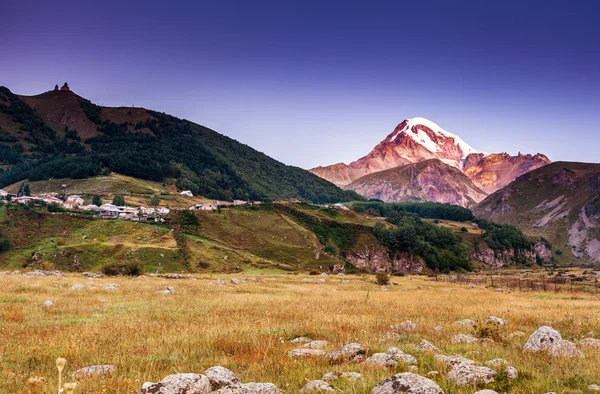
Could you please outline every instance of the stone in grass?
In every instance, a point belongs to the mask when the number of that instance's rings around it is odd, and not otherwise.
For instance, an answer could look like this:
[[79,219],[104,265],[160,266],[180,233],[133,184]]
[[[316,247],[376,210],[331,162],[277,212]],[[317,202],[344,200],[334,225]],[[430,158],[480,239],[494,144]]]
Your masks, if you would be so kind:
[[313,340],[307,337],[297,337],[293,339],[288,341],[288,342],[293,343],[305,343],[310,342]]
[[335,350],[331,352],[326,355],[326,359],[330,361],[340,361],[352,359],[359,355],[364,354],[366,351],[362,345],[358,343],[351,343],[346,345],[340,349]]
[[397,374],[380,382],[379,384],[372,389],[371,394],[444,394],[443,390],[434,381],[419,375],[408,372]]
[[499,394],[495,391],[491,390],[484,389],[486,390],[480,390],[474,393],[475,394]]
[[360,373],[356,372],[341,372],[337,371],[335,372],[329,372],[324,375],[323,374],[322,380],[329,382],[334,381],[339,379],[354,380],[358,380],[362,379],[362,375]]
[[314,380],[309,382],[303,387],[299,390],[302,393],[315,393],[330,392],[334,391],[334,388],[327,382],[323,380]]
[[182,393],[189,394],[206,394],[212,391],[211,385],[209,380],[206,376],[192,373],[186,373],[182,374],[177,374],[169,375],[159,382],[155,383],[149,382],[144,383],[139,393],[140,394],[178,394]]
[[365,360],[366,365],[388,368],[396,367],[400,363],[412,365],[416,364],[417,360],[412,356],[404,353],[397,348],[391,347],[384,353],[375,353]]
[[417,327],[415,323],[414,322],[410,320],[406,320],[406,321],[391,327],[392,331],[399,332],[410,332],[415,331]]
[[443,363],[448,367],[452,367],[461,363],[468,363],[475,364],[475,361],[466,358],[462,356],[457,354],[453,354],[448,356],[446,355],[440,354],[434,356],[434,359],[439,362]]
[[508,379],[513,380],[518,379],[519,374],[515,367],[509,366],[508,366],[504,371]]
[[465,319],[454,322],[453,324],[457,326],[468,326],[472,327],[476,325],[476,322],[470,319]]
[[532,334],[522,349],[526,352],[544,352],[553,357],[573,358],[577,357],[581,357],[581,352],[576,348],[575,344],[562,338],[559,332],[547,326],[541,326]]
[[585,348],[592,349],[600,349],[600,339],[590,338],[586,338],[578,342],[578,345]]
[[86,286],[82,284],[74,284],[71,288],[71,290],[80,290],[85,289]]
[[[227,386],[215,391],[212,391],[211,394],[282,394],[280,390],[272,383],[253,383],[246,383],[237,385]],[[178,392],[176,394],[183,394]],[[183,393],[188,394],[187,391]]]
[[95,366],[90,366],[77,370],[71,374],[71,378],[81,378],[95,376],[106,375],[110,375],[116,371],[116,367],[113,365],[93,365]]
[[469,334],[456,334],[458,335],[454,335],[451,339],[451,343],[474,343],[479,342],[479,338],[473,336]]
[[43,303],[44,308],[45,307],[48,308],[54,305],[54,302],[50,300],[48,300]]
[[327,346],[328,345],[328,341],[324,340],[313,340],[303,345],[303,348],[312,349],[321,349]]
[[117,290],[122,286],[119,284],[106,284],[102,287],[106,290]]
[[588,386],[588,390],[593,391],[600,391],[600,385],[597,385],[593,384]]
[[423,353],[432,352],[439,352],[440,350],[435,346],[428,341],[424,339],[415,347],[415,351]]
[[155,292],[158,294],[164,295],[175,294],[175,290],[174,287],[170,286],[166,286],[168,287],[164,290],[162,290]]
[[507,321],[504,319],[494,316],[490,316],[486,321],[486,323],[487,323],[497,324],[501,326],[507,324]]
[[448,380],[458,385],[466,385],[489,384],[497,374],[497,371],[487,367],[479,366],[466,362],[455,365],[447,375]]

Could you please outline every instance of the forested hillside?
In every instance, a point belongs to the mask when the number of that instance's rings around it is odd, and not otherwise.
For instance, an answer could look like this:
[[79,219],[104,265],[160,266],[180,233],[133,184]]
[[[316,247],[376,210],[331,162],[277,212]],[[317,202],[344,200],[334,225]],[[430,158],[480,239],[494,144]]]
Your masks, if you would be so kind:
[[163,182],[174,178],[177,187],[211,198],[221,199],[270,200],[296,197],[310,201],[329,202],[361,199],[356,193],[342,190],[330,183],[302,169],[281,163],[260,152],[205,127],[161,113],[137,108],[108,108],[98,106],[69,91],[53,91],[31,97],[17,96],[4,86],[0,88],[0,188],[26,178],[33,181],[54,178],[72,178],[79,179],[114,172],[149,180]]

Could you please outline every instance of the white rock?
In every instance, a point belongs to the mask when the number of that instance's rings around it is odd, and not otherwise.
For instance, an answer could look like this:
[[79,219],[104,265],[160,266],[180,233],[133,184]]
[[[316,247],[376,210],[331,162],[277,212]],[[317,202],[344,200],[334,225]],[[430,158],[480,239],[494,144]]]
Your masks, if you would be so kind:
[[593,384],[588,386],[588,390],[593,391],[600,391],[600,385],[597,385]]
[[361,344],[355,343],[351,343],[344,346],[343,348],[335,350],[327,354],[326,358],[329,360],[334,361],[348,360],[353,358],[360,354],[365,354],[365,349]]
[[480,390],[474,393],[475,394],[498,394],[497,392],[492,390],[487,390],[488,389],[484,390]]
[[473,336],[469,334],[456,334],[458,335],[454,335],[451,339],[451,343],[474,343],[479,342],[479,338]]
[[472,327],[476,325],[476,322],[470,319],[465,319],[454,322],[453,324],[459,326],[468,326]]
[[484,363],[485,365],[489,367],[499,369],[508,366],[509,364],[507,360],[499,358],[494,359],[490,360],[489,360]]
[[103,287],[104,289],[109,290],[117,290],[122,286],[119,284],[105,284]]
[[75,285],[71,286],[71,290],[80,290],[85,289],[86,286],[82,284],[73,284]]
[[592,349],[600,349],[600,339],[590,338],[586,338],[578,342],[578,345],[585,348]]
[[415,331],[417,327],[415,323],[411,320],[407,320],[403,322],[394,326],[392,326],[392,330],[398,332],[410,332]]
[[486,321],[486,323],[492,323],[500,325],[506,325],[507,323],[507,321],[501,318],[494,316],[490,316]]
[[310,342],[313,340],[307,337],[297,337],[293,339],[288,341],[290,343],[305,343]]
[[513,380],[517,379],[519,375],[517,370],[513,367],[512,366],[508,366],[504,371],[508,379]]
[[320,349],[315,349],[297,348],[299,349],[294,349],[288,352],[288,356],[292,358],[314,357],[315,356],[323,356],[327,353],[326,352]]
[[435,346],[428,341],[424,339],[415,347],[415,351],[424,353],[429,352],[439,352],[440,350]]
[[48,300],[43,303],[44,308],[45,307],[48,308],[54,305],[54,302],[50,300]]

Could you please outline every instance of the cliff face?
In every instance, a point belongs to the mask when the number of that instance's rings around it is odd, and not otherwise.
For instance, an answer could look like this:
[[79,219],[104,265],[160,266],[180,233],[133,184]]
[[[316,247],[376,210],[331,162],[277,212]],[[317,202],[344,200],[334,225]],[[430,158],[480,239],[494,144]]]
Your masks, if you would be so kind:
[[420,257],[414,257],[406,254],[395,257],[394,259],[390,258],[389,254],[386,248],[369,248],[364,250],[352,253],[346,256],[347,261],[356,267],[367,272],[375,273],[380,272],[393,273],[397,272],[410,273],[426,273],[430,272],[425,263]]
[[542,262],[548,262],[552,256],[552,251],[542,242],[536,242],[531,250],[520,250],[510,249],[502,251],[490,249],[484,242],[473,254],[472,258],[483,263],[487,268],[500,268],[506,266],[514,265],[516,261],[524,260],[535,265],[538,255]]

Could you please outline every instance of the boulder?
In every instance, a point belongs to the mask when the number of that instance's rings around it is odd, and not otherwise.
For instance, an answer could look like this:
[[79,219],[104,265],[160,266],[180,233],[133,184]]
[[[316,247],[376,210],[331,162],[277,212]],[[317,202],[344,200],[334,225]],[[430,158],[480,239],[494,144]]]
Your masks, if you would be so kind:
[[487,390],[488,389],[484,390],[480,390],[474,393],[475,394],[498,394],[497,392],[492,390]]
[[247,281],[236,279],[238,278],[233,278],[229,281],[233,284],[236,285],[240,285],[248,282],[245,282]]
[[188,394],[206,394],[211,392],[211,385],[209,380],[206,376],[192,373],[186,373],[182,374],[174,374],[166,377],[158,383],[146,382],[142,387],[139,394],[179,394],[183,393]]
[[464,362],[453,366],[451,370],[447,375],[448,380],[458,385],[468,385],[489,384],[497,374],[497,371],[484,366],[478,366],[471,363]]
[[75,284],[71,286],[71,290],[80,290],[85,289],[86,286],[82,284]]
[[365,360],[365,364],[372,366],[387,368],[392,368],[397,366],[398,364],[392,355],[385,353],[375,353],[369,357]]
[[459,364],[464,363],[476,364],[475,363],[475,362],[460,355],[455,354],[447,356],[448,355],[439,354],[434,356],[435,360],[444,364],[448,367],[452,367]]
[[211,386],[212,390],[217,390],[223,387],[227,387],[237,385],[241,383],[240,381],[231,370],[228,369],[221,366],[215,366],[205,370],[204,375],[209,379]]
[[526,335],[523,331],[516,331],[511,333],[506,337],[510,340],[517,338],[522,337]]
[[163,295],[175,294],[175,290],[174,287],[170,286],[166,286],[168,287],[164,290],[158,291],[155,293]]
[[497,359],[488,360],[483,364],[491,368],[495,368],[498,369],[503,368],[509,365],[508,361],[505,360],[500,358],[495,358]]
[[508,379],[513,380],[517,379],[519,375],[517,370],[513,367],[512,366],[508,366],[504,371]]
[[532,334],[522,349],[526,352],[530,352],[535,353],[540,352],[544,352],[554,357],[573,358],[582,356],[573,343],[562,338],[559,332],[547,326],[541,326]]
[[92,376],[109,375],[116,371],[116,367],[113,365],[93,365],[95,366],[90,366],[77,370],[71,374],[71,377],[75,379]]
[[[211,392],[211,394],[282,394],[280,390],[272,383],[256,383],[252,382],[238,385],[224,387],[218,390]],[[183,393],[188,394],[187,391]]]
[[578,342],[578,345],[585,348],[591,349],[595,349],[600,350],[600,339],[590,338],[586,338]]
[[320,284],[325,284],[326,282],[326,280],[324,279],[320,279],[315,283]]
[[335,391],[333,387],[327,382],[323,380],[314,380],[309,382],[303,387],[299,390],[302,393],[312,393],[316,392],[318,393]]
[[106,290],[117,290],[122,286],[119,284],[106,284],[102,287]]
[[354,380],[358,380],[362,379],[362,375],[360,373],[354,372],[341,372],[335,371],[337,372],[329,372],[324,375],[323,374],[322,380],[328,382],[334,381],[340,379]]
[[54,302],[50,300],[46,300],[43,304],[44,307],[48,308],[54,305]]
[[351,343],[346,345],[340,349],[335,350],[331,352],[326,355],[326,359],[332,361],[340,361],[352,359],[360,354],[364,354],[366,350],[361,344],[357,343]]
[[407,354],[403,352],[399,349],[395,347],[391,347],[387,349],[385,353],[393,357],[393,359],[399,363],[409,364],[413,365],[418,363],[417,362],[416,358],[411,355]]
[[297,337],[293,339],[288,341],[288,342],[293,343],[305,343],[310,342],[313,340],[307,337]]
[[410,320],[407,320],[397,325],[393,326],[392,325],[392,330],[396,332],[410,332],[415,331],[417,327],[415,323]]
[[592,384],[593,385],[588,385],[587,389],[590,391],[600,391],[600,385]]
[[413,373],[407,372],[405,373],[400,373],[384,380],[372,389],[371,394],[444,394],[441,388],[434,381]]

